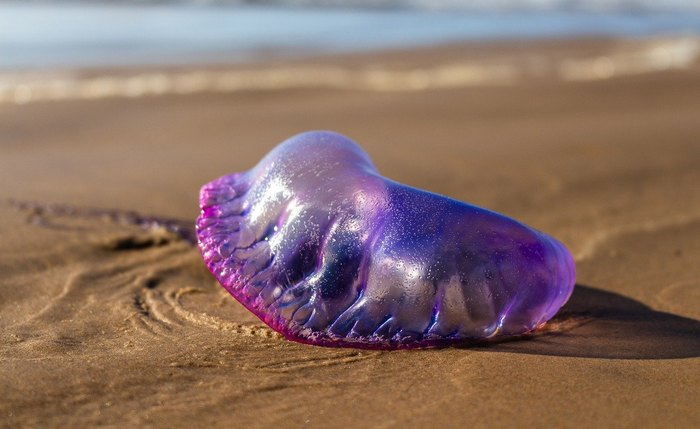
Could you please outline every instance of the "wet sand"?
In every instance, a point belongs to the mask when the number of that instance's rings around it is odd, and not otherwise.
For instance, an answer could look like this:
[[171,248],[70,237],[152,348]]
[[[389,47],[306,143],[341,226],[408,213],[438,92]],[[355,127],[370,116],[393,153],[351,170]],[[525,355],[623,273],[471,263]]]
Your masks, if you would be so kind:
[[[293,62],[298,65],[399,70],[465,61],[471,64],[539,58],[539,64],[559,64],[570,56],[593,60],[592,79],[564,79],[547,68],[527,67],[513,81],[385,91],[373,88],[286,87],[150,96],[0,103],[0,304],[0,427],[124,426],[165,427],[599,427],[693,427],[700,419],[700,106],[700,65],[695,58],[682,66],[615,75],[608,65],[626,44],[606,39],[518,44],[472,45]],[[569,303],[544,330],[523,339],[485,345],[435,350],[387,352],[313,347],[282,340],[224,292],[203,265],[196,249],[176,235],[162,230],[146,230],[105,217],[82,218],[37,210],[18,211],[6,199],[117,209],[194,221],[199,186],[223,174],[249,168],[283,138],[308,129],[331,129],[351,136],[369,152],[381,172],[393,179],[499,211],[563,240],[577,258],[577,286]]]

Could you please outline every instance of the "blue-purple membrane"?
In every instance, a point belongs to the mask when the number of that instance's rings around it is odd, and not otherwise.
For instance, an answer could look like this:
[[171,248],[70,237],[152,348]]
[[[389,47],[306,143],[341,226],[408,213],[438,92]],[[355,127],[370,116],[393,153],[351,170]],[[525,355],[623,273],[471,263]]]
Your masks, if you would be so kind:
[[222,177],[204,186],[199,197],[202,211],[197,224],[197,236],[202,255],[210,271],[233,296],[268,325],[291,340],[320,345],[381,348],[426,347],[525,334],[539,327],[556,314],[572,293],[575,281],[575,266],[570,252],[557,240],[503,215],[440,195],[409,187],[382,177],[361,147],[338,133],[315,131],[294,136],[276,147],[251,170]]

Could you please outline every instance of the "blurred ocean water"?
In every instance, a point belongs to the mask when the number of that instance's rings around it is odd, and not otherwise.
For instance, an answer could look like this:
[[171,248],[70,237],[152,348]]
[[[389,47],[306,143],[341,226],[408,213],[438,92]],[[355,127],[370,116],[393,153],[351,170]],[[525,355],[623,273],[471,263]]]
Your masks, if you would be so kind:
[[[700,11],[700,2],[696,0],[170,0],[170,2],[198,4],[225,4],[229,5],[258,4],[299,7],[330,7],[382,9],[410,9],[433,10],[468,11],[473,12],[527,10],[532,11],[555,10],[609,12],[615,11],[636,12],[681,11]],[[142,3],[164,2],[162,0],[132,0]],[[83,0],[94,1],[110,2],[110,0]]]
[[[465,40],[568,37],[585,35],[636,36],[700,33],[700,1],[674,0],[663,2],[639,1],[503,0],[469,2],[457,0],[441,2],[433,0],[327,2],[308,0],[288,0],[271,6],[200,1],[179,3],[128,2],[36,3],[0,2],[0,70],[46,69],[120,66],[236,63],[271,57],[360,51],[428,45]],[[359,6],[355,8],[287,7],[320,3]]]

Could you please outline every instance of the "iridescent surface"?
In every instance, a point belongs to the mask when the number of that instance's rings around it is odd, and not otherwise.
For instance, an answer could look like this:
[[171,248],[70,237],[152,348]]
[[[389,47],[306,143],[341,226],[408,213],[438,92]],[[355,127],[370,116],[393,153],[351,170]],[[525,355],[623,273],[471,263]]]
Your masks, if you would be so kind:
[[291,340],[321,345],[379,348],[425,347],[527,333],[549,320],[570,297],[575,281],[575,266],[569,251],[555,239],[499,214],[435,194],[396,183],[379,175],[367,154],[353,141],[337,133],[316,131],[294,136],[276,147],[251,170],[222,177],[204,186],[200,196],[201,214],[197,222],[197,236],[201,252],[210,271],[233,296],[268,325]]

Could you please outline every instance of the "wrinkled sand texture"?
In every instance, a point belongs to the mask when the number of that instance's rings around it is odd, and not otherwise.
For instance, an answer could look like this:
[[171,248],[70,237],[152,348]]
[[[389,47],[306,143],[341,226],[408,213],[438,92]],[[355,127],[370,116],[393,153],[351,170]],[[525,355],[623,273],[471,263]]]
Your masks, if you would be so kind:
[[[320,89],[42,103],[0,106],[0,197],[122,209],[195,220],[199,186],[222,174],[247,169],[283,138],[307,129],[331,129],[350,135],[370,153],[382,173],[393,179],[500,211],[560,238],[577,257],[579,285],[562,313],[541,333],[530,339],[468,348],[396,352],[375,352],[305,346],[282,340],[226,294],[204,267],[196,249],[172,234],[92,219],[32,215],[2,204],[0,216],[0,427],[77,427],[85,425],[178,427],[510,427],[514,425],[578,427],[692,427],[700,418],[700,219],[700,67],[581,83],[531,79],[517,85],[390,93]],[[391,55],[405,62],[470,54],[470,47]],[[571,50],[605,51],[606,42],[573,42]],[[544,44],[527,47],[545,56],[563,48]],[[379,61],[361,56],[344,61]]]

